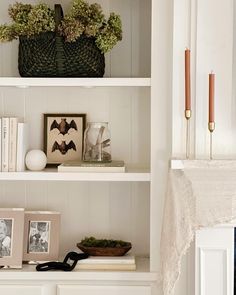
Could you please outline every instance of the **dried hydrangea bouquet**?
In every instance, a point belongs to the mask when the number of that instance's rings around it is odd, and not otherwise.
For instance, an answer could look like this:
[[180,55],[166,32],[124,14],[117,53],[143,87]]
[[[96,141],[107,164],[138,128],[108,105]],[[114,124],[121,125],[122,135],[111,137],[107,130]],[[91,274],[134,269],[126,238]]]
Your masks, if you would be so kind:
[[[14,5],[9,6],[9,14],[13,22],[9,24],[0,25],[0,41],[3,42],[11,41],[18,38],[20,39],[20,54],[23,49],[29,55],[28,58],[32,59],[36,55],[41,60],[44,58],[48,59],[47,63],[40,66],[49,67],[55,58],[60,60],[59,64],[63,64],[64,69],[67,63],[74,63],[77,56],[82,56],[86,64],[79,64],[80,67],[88,67],[91,63],[91,56],[96,56],[97,62],[104,67],[104,54],[110,51],[122,38],[122,25],[120,16],[114,13],[110,13],[110,17],[106,18],[100,5],[96,3],[90,4],[83,0],[73,0],[71,8],[64,18],[62,16],[62,10],[58,12],[58,6],[61,10],[61,5],[56,5],[54,11],[46,4],[41,3],[36,5],[24,4],[16,2]],[[73,67],[67,70],[67,73],[58,73],[52,69],[48,76],[96,76],[97,72],[84,74],[79,72],[75,63]],[[39,48],[45,48],[45,52],[38,52]],[[27,63],[24,55],[22,63]],[[50,52],[52,56],[46,57]],[[90,51],[90,57],[86,57]],[[28,76],[34,76],[31,72]],[[102,76],[101,73],[97,73],[98,76]],[[96,67],[92,64],[91,68]],[[38,76],[42,76],[39,72]],[[70,62],[70,55],[72,57]]]

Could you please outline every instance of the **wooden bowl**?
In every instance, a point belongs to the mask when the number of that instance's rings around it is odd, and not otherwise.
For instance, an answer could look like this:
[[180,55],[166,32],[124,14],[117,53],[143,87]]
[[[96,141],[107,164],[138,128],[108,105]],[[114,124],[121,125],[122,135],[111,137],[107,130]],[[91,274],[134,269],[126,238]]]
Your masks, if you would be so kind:
[[91,256],[122,256],[126,254],[132,247],[131,242],[129,245],[122,247],[112,247],[114,248],[106,247],[86,247],[79,243],[77,243],[77,247],[82,251],[87,254]]

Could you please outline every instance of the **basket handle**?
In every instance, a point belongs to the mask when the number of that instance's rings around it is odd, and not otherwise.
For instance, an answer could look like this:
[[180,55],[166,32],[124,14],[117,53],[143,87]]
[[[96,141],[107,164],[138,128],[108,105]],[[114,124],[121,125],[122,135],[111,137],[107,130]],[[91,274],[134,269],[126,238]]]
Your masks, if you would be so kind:
[[55,4],[54,8],[55,10],[55,18],[56,32],[58,31],[58,28],[61,23],[63,17],[63,13],[62,6],[59,4]]

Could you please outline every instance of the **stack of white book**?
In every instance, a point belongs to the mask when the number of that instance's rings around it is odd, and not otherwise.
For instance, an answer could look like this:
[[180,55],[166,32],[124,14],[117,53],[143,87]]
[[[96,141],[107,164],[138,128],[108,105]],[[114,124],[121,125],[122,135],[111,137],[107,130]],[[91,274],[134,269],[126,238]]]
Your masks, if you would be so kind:
[[25,170],[25,156],[27,151],[28,145],[28,129],[26,123],[20,123],[18,118],[14,117],[5,117],[0,119],[0,171],[5,172],[19,172]]
[[110,173],[115,172],[125,172],[125,165],[124,161],[113,161],[106,163],[101,163],[97,162],[97,163],[92,162],[76,161],[68,161],[58,166],[58,172],[106,172]]
[[135,257],[131,255],[127,255],[123,256],[117,256],[113,257],[105,256],[91,256],[88,258],[83,260],[79,260],[77,264],[76,269],[81,270],[110,270],[125,271],[129,271],[136,270],[136,268]]

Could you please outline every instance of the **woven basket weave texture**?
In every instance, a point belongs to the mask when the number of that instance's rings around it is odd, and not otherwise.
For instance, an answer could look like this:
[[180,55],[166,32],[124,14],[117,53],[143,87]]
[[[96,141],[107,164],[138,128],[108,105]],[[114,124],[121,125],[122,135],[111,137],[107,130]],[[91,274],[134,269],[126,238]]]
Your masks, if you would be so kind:
[[[42,33],[36,36],[30,37],[20,37],[19,47],[18,64],[19,72],[22,77],[101,77],[104,75],[105,65],[105,60],[104,55],[98,48],[95,43],[95,38],[83,35],[74,42],[65,42],[64,38],[58,34],[57,29],[56,32],[52,32]],[[57,4],[55,7],[55,15],[56,27],[60,24],[63,14],[61,6]]]

